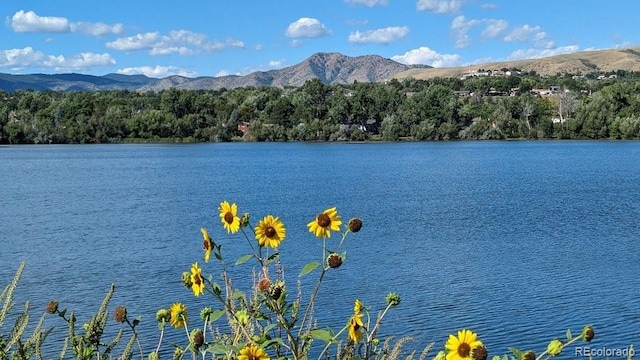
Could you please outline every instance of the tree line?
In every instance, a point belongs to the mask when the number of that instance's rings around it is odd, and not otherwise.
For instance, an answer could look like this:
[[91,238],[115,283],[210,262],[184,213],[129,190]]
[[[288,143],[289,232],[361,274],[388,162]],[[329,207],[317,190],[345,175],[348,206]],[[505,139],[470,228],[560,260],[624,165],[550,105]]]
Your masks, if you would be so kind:
[[[19,90],[12,92],[0,92],[0,144],[155,142],[159,141],[218,142],[241,140],[250,141],[332,141],[397,140],[564,139],[640,139],[640,78],[637,73],[620,71],[601,81],[594,76],[561,75],[545,77],[530,73],[520,76],[487,76],[464,79],[450,78],[392,80],[384,83],[355,83],[347,85],[326,85],[316,78],[299,87],[251,87],[215,90],[182,90],[176,89],[142,92],[120,90],[88,92]],[[534,94],[532,89],[558,89],[553,94],[541,96]]]

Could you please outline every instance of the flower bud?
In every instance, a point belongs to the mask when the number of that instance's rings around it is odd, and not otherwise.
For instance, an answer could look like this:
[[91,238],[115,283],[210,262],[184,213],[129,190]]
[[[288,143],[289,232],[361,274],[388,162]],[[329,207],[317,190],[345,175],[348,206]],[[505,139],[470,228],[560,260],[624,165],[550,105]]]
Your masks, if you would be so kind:
[[191,279],[191,273],[189,272],[183,272],[181,277],[181,281],[183,284],[187,289],[191,289],[193,283]]
[[361,219],[357,218],[353,218],[349,220],[348,226],[349,230],[354,233],[359,232],[362,227],[362,223]]
[[156,316],[156,320],[159,322],[163,322],[167,323],[169,322],[171,317],[170,312],[168,309],[161,309],[157,311]]
[[549,344],[547,348],[547,352],[552,356],[556,356],[560,354],[562,350],[563,344],[559,339],[553,339]]
[[272,299],[277,300],[285,293],[285,283],[282,281],[277,281],[276,283],[272,283],[269,289],[269,295]]
[[148,360],[160,360],[160,358],[158,354],[154,351],[155,352],[151,352],[148,356]]
[[244,213],[240,219],[240,227],[246,227],[250,225],[250,214],[248,213]]
[[184,354],[184,350],[179,346],[175,346],[175,348],[173,354],[173,358],[174,360],[178,360],[183,359]]
[[50,314],[55,314],[58,310],[59,303],[57,301],[53,300],[52,300],[48,303],[47,307],[46,312]]
[[400,296],[396,293],[390,293],[386,295],[386,300],[387,306],[394,307],[400,304],[401,300]]
[[114,318],[116,322],[120,323],[124,323],[127,319],[127,311],[125,307],[121,305],[120,305],[118,306],[117,306],[114,312]]
[[592,341],[595,335],[593,328],[589,325],[586,325],[582,332],[582,336],[584,340],[584,341],[588,343]]
[[249,316],[246,310],[241,310],[236,312],[235,317],[238,323],[243,326],[247,325],[249,321]]
[[342,264],[342,258],[339,254],[335,253],[331,253],[328,257],[327,259],[327,263],[330,268],[339,268]]
[[213,312],[213,311],[210,307],[206,307],[202,309],[200,313],[200,316],[203,321],[209,321],[210,319],[210,317]]
[[536,356],[534,352],[532,351],[527,351],[523,356],[522,360],[535,360],[536,358]]

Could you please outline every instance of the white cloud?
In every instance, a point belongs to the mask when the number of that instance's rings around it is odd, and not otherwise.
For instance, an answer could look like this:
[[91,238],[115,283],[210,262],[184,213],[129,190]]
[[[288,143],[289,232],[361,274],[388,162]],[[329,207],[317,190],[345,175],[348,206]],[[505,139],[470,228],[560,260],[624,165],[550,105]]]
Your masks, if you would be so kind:
[[216,73],[215,77],[221,77],[230,75],[229,71],[225,70],[221,70],[217,73]]
[[78,22],[70,24],[70,28],[72,32],[80,32],[92,36],[97,37],[105,35],[114,34],[119,34],[123,32],[124,28],[123,24],[117,23],[119,24],[110,25],[102,23]]
[[89,68],[116,65],[116,60],[107,53],[101,54],[90,53],[88,52],[66,57],[62,55],[55,56],[53,55],[46,55],[40,51],[36,51],[31,47],[27,47],[20,49],[0,50],[0,68],[8,68],[12,70],[19,70],[32,67],[57,71],[77,71],[84,70]]
[[388,4],[388,0],[345,0],[345,3],[352,4],[350,5],[355,5],[359,4],[364,5],[371,7],[378,5],[386,5]]
[[349,42],[354,43],[363,44],[370,43],[385,44],[389,44],[394,42],[401,38],[405,37],[409,31],[409,27],[388,27],[386,28],[366,31],[362,32],[358,31],[350,34],[348,38]]
[[142,66],[140,67],[133,67],[125,68],[117,70],[117,73],[121,74],[130,75],[143,75],[154,78],[162,78],[174,75],[177,75],[187,77],[196,77],[197,73],[193,71],[177,67],[171,66],[157,66],[153,67],[149,66]]
[[391,57],[392,60],[402,63],[411,65],[416,64],[421,64],[436,67],[449,67],[461,65],[461,57],[457,54],[441,54],[427,47],[422,47],[408,51],[402,55],[396,55]]
[[483,9],[487,10],[496,9],[498,7],[497,4],[491,3],[485,3],[480,6]]
[[286,60],[273,60],[269,62],[269,67],[272,68],[280,68],[286,65]]
[[500,19],[486,19],[485,22],[487,24],[485,28],[481,33],[482,38],[492,38],[498,36],[506,30],[508,26],[508,22],[504,20]]
[[543,49],[537,48],[521,49],[513,52],[509,55],[507,59],[511,60],[534,59],[552,56],[572,53],[577,52],[580,50],[578,45],[571,45],[567,46]]
[[95,67],[115,65],[116,63],[115,59],[106,53],[101,54],[89,53],[82,53],[77,55],[66,57],[62,55],[56,56],[50,56],[42,63],[45,67],[54,69],[56,71],[73,71]]
[[508,22],[502,19],[490,19],[492,18],[474,19],[466,20],[464,16],[460,15],[453,19],[451,26],[455,39],[455,46],[458,48],[463,48],[469,46],[471,42],[471,38],[468,33],[473,27],[484,24],[485,28],[481,31],[480,36],[484,39],[496,37],[504,32],[508,26]]
[[32,32],[55,33],[64,33],[70,31],[70,26],[68,20],[63,17],[54,17],[40,16],[32,11],[25,12],[21,10],[13,15],[11,22],[12,29],[16,32]]
[[548,38],[547,33],[539,26],[532,26],[525,24],[517,27],[504,37],[504,41],[509,42],[527,42],[534,43],[535,47],[546,48],[552,48],[554,45],[554,41]]
[[289,25],[285,33],[286,37],[297,38],[317,38],[329,35],[330,31],[317,19],[313,18],[302,17]]
[[461,8],[463,4],[464,0],[418,0],[417,5],[416,4],[418,10],[423,11],[446,14],[447,13],[453,13],[458,12]]
[[123,51],[148,50],[150,55],[167,55],[172,54],[189,55],[204,52],[208,52],[219,51],[228,48],[244,48],[244,43],[238,40],[230,39],[223,41],[209,41],[205,35],[185,30],[175,30],[166,35],[162,35],[157,32],[143,33],[128,37],[120,38],[106,44],[108,48]]

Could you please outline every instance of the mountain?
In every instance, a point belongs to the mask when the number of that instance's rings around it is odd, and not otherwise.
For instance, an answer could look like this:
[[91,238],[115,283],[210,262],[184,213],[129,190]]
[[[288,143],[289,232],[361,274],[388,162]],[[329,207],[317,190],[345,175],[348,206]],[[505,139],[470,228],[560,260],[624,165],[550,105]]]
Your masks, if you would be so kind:
[[424,68],[428,66],[409,66],[375,55],[351,57],[336,53],[316,53],[299,64],[277,70],[259,71],[243,76],[232,75],[228,76],[187,78],[182,76],[170,76],[159,80],[140,75],[109,74],[102,76],[75,74],[40,74],[20,75],[0,74],[0,90],[11,91],[22,89],[76,91],[113,90],[118,89],[136,91],[158,91],[169,88],[188,89],[216,89],[255,86],[274,86],[279,87],[303,85],[308,79],[317,78],[327,84],[346,84],[354,82],[377,82],[388,78],[397,73],[414,68]]
[[580,52],[537,59],[479,64],[461,67],[443,68],[433,68],[423,65],[406,65],[375,55],[351,57],[336,53],[316,53],[298,64],[278,70],[260,71],[243,76],[232,75],[228,76],[187,78],[182,76],[170,76],[159,80],[141,75],[108,74],[103,76],[76,74],[34,74],[22,75],[0,74],[0,90],[11,91],[22,89],[76,91],[115,90],[146,91],[158,91],[169,88],[190,89],[216,89],[255,86],[273,86],[277,87],[300,86],[310,79],[317,78],[326,84],[347,84],[355,82],[379,82],[393,78],[400,79],[408,78],[425,79],[436,77],[459,77],[471,71],[482,69],[488,70],[517,69],[526,72],[534,71],[541,75],[554,75],[558,73],[582,74],[623,70],[640,72],[640,47],[633,48]]
[[460,77],[469,72],[480,69],[491,70],[511,69],[515,68],[525,72],[535,71],[538,75],[553,75],[565,73],[574,74],[603,73],[620,70],[633,71],[640,71],[640,47],[633,48],[587,51],[535,59],[487,63],[461,67],[418,69],[412,69],[396,74],[392,77],[400,80],[406,78],[427,79],[437,77]]

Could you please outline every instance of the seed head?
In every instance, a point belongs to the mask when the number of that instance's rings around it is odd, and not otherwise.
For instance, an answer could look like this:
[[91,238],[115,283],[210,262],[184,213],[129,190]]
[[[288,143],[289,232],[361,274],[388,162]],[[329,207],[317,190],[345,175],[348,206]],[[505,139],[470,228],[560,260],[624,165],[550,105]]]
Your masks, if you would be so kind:
[[271,282],[269,278],[265,277],[264,277],[258,282],[257,287],[258,291],[263,292],[264,292],[268,291],[271,285]]
[[563,345],[562,341],[558,339],[554,339],[548,344],[547,351],[551,356],[556,356],[560,354],[562,350]]
[[348,226],[350,231],[354,233],[359,232],[363,225],[361,219],[357,218],[353,218],[349,220]]
[[191,273],[189,272],[183,272],[181,277],[181,281],[186,288],[191,289],[191,288],[193,284],[191,280]]
[[59,303],[57,301],[53,300],[52,300],[48,303],[47,307],[46,312],[50,314],[55,314],[58,310]]
[[127,311],[125,307],[121,305],[120,305],[115,309],[114,314],[114,318],[116,322],[120,323],[124,323],[127,319]]
[[535,360],[536,358],[536,356],[534,352],[532,351],[527,351],[523,356],[522,360]]
[[474,360],[486,360],[488,356],[488,354],[487,350],[485,346],[481,345],[476,347],[471,350],[471,359]]
[[343,261],[341,256],[339,254],[335,253],[331,253],[328,257],[327,260],[328,266],[331,268],[339,268],[342,264]]
[[191,331],[190,337],[191,342],[194,346],[197,349],[203,345],[204,343],[204,336],[203,332],[199,329],[195,329]]

